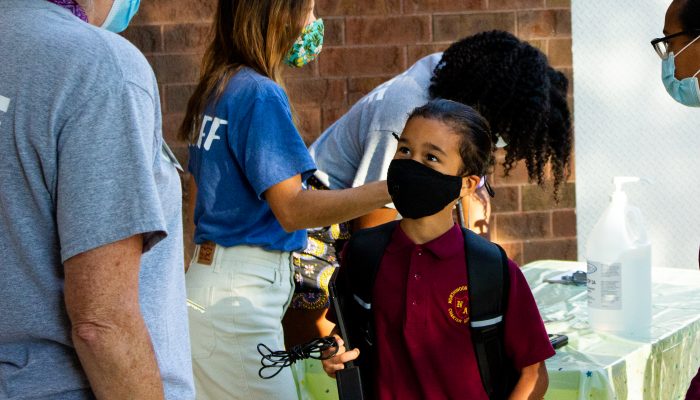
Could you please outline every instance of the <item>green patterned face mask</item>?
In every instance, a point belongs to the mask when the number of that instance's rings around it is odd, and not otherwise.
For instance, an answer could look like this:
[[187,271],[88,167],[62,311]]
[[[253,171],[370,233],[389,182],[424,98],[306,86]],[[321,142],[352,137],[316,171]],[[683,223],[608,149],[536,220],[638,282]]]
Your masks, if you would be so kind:
[[323,19],[318,19],[305,27],[298,39],[290,50],[285,61],[289,65],[295,67],[302,67],[315,59],[322,50],[324,31]]

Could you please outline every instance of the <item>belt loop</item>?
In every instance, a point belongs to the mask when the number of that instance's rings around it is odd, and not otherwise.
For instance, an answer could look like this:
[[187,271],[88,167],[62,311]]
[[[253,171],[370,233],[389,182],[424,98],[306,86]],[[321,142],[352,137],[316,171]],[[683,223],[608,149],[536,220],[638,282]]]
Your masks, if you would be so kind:
[[199,244],[195,244],[194,249],[190,262],[190,264],[195,263],[198,258],[198,257],[200,246]]
[[217,244],[214,244],[214,250],[213,259],[212,272],[216,273],[220,273],[222,268],[222,264],[221,259],[223,255],[224,251],[225,248]]

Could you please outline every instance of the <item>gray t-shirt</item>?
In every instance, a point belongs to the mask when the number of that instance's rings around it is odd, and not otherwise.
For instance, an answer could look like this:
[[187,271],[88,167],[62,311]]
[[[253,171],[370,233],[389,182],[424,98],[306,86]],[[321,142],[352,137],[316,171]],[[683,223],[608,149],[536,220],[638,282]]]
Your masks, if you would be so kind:
[[122,37],[82,22],[64,9],[44,0],[1,0],[0,5],[0,155],[0,377],[0,399],[81,399],[93,397],[71,341],[63,294],[63,262],[79,253],[138,234],[144,234],[144,249],[139,280],[141,310],[152,339],[168,399],[194,398],[187,320],[183,267],[180,182],[176,168],[162,145],[160,107],[156,79],[142,54]]
[[403,73],[377,87],[361,99],[344,115],[324,132],[310,147],[310,152],[318,168],[317,174],[325,182],[332,189],[342,189],[360,186],[367,183],[386,179],[388,167],[396,151],[397,141],[392,134],[401,134],[409,115],[415,108],[426,104],[429,100],[429,87],[433,72],[442,57],[442,53],[435,53],[421,59]]

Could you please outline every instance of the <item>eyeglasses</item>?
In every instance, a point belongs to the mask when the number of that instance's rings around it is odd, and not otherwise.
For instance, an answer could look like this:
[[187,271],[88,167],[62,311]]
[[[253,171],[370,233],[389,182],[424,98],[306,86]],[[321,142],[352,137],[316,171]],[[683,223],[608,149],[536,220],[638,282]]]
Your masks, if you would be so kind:
[[669,40],[679,36],[686,35],[691,35],[695,36],[700,35],[700,29],[690,29],[692,30],[683,31],[660,38],[657,38],[651,41],[651,44],[656,52],[662,60],[666,60],[669,56],[668,45]]

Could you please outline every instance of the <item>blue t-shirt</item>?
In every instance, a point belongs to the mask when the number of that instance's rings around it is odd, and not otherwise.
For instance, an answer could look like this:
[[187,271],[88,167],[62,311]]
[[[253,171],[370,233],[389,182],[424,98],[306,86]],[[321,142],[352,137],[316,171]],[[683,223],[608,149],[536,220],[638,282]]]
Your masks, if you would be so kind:
[[315,171],[315,165],[294,124],[288,99],[283,89],[273,81],[244,66],[229,82],[219,101],[208,106],[203,118],[198,140],[189,146],[189,168],[197,184],[198,192],[194,214],[194,221],[196,225],[194,241],[200,243],[209,240],[225,247],[240,245],[258,246],[268,250],[291,251],[306,247],[306,231],[301,230],[290,233],[284,231],[263,197],[264,192],[272,186],[301,173],[303,181]]

